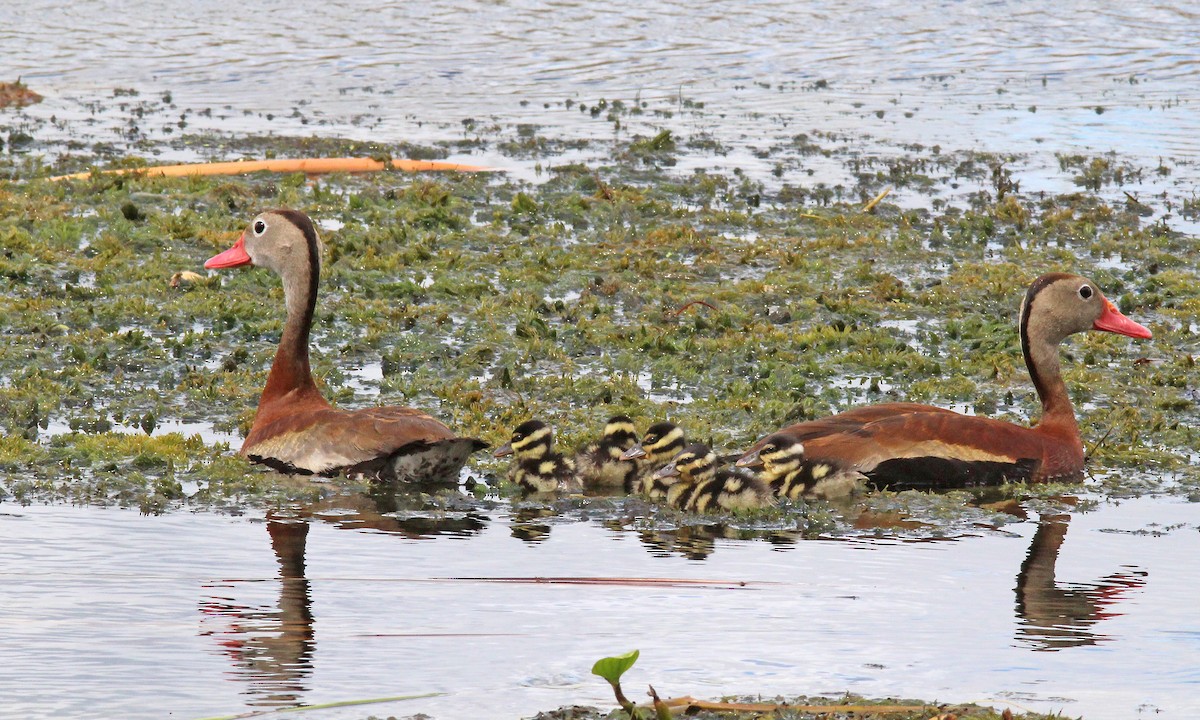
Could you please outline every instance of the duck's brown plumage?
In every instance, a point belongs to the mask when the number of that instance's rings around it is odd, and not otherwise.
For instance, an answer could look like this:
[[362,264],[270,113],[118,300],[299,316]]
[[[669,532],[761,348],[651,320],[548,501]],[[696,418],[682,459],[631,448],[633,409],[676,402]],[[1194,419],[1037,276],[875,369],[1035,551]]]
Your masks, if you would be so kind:
[[[1140,338],[1151,338],[1150,331],[1121,314],[1090,280],[1076,275],[1053,273],[1041,276],[1030,285],[1022,305],[1019,325],[1023,355],[1042,404],[1042,418],[1031,428],[993,419],[970,416],[927,406],[899,403],[860,408],[827,418],[794,425],[781,431],[803,441],[806,462],[828,464],[833,472],[860,477],[880,487],[955,487],[1017,481],[1041,482],[1079,477],[1084,465],[1083,446],[1074,412],[1061,373],[1058,345],[1071,334],[1093,329]],[[766,439],[762,439],[738,463],[753,464]]]
[[205,268],[227,268],[250,264],[266,267],[280,275],[284,288],[287,320],[253,424],[239,454],[284,472],[326,475],[363,472],[384,480],[428,481],[453,480],[471,452],[487,447],[481,440],[460,437],[430,415],[411,408],[390,406],[348,411],[332,407],[320,393],[310,371],[309,340],[315,308],[320,268],[320,242],[311,220],[300,211],[275,209],[257,216],[232,248],[206,261]]

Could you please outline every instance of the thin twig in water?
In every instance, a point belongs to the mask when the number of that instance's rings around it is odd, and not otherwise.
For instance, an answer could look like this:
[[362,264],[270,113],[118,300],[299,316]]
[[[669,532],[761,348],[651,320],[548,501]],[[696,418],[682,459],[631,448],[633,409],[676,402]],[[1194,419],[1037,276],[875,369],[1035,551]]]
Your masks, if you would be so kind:
[[696,305],[702,305],[714,311],[717,310],[716,306],[704,300],[693,300],[683,305],[673,312],[667,314],[667,317],[672,318],[677,317],[690,307]]
[[[1102,447],[1104,443],[1114,430],[1115,428],[1115,424],[1110,423],[1104,435],[1091,446],[1085,454],[1085,463],[1090,461],[1096,451]],[[1107,416],[1111,417],[1112,413],[1111,411]]]
[[[732,581],[674,578],[603,577],[456,577],[452,578],[440,578],[440,580],[508,583],[592,585],[675,587],[710,587],[722,589],[750,587],[752,583],[748,581]],[[754,582],[753,586],[765,583]]]
[[671,708],[683,707],[688,709],[718,711],[771,713],[786,709],[794,712],[819,714],[834,713],[879,714],[910,713],[930,711],[938,711],[937,707],[922,705],[801,705],[758,703],[732,703],[697,700],[689,696],[658,701]]
[[433,693],[354,700],[340,701],[328,703],[290,706],[265,710],[252,711],[240,714],[206,718],[202,720],[240,720],[247,718],[259,717],[273,714],[277,714],[363,705],[419,699],[443,696],[448,693],[434,692]]

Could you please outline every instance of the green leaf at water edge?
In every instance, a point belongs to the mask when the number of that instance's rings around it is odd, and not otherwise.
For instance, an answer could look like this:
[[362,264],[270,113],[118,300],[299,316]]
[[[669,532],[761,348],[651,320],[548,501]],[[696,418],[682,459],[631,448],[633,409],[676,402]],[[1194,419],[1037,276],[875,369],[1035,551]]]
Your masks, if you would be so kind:
[[616,685],[623,674],[635,664],[641,652],[636,649],[628,653],[622,655],[600,659],[594,664],[591,672],[605,679],[611,684]]

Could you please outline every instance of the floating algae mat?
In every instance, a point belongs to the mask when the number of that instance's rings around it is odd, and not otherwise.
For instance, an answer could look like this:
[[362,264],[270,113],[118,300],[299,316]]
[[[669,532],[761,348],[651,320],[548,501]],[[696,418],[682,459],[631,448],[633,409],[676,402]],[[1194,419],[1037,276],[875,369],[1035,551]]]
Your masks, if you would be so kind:
[[[7,341],[1,350],[4,492],[16,498],[131,504],[150,509],[325,492],[246,467],[212,438],[237,439],[247,428],[283,322],[282,291],[270,273],[202,274],[201,261],[229,244],[250,217],[266,206],[304,209],[319,223],[327,250],[313,334],[315,371],[325,393],[341,406],[396,402],[428,409],[462,433],[501,443],[515,424],[534,416],[553,424],[564,448],[596,435],[609,414],[627,412],[642,426],[667,417],[724,451],[737,451],[775,427],[867,402],[910,399],[1026,423],[1038,407],[1018,349],[1015,310],[1031,276],[1064,268],[1089,275],[1131,316],[1156,331],[1151,343],[1088,335],[1071,339],[1065,349],[1066,374],[1091,456],[1089,467],[1108,492],[1192,491],[1197,406],[1193,363],[1197,294],[1195,243],[1161,222],[1145,222],[1137,206],[1107,198],[1105,187],[1060,195],[1022,195],[1012,182],[1012,159],[946,152],[859,177],[857,187],[766,184],[732,171],[676,173],[668,161],[683,153],[675,138],[614,142],[602,163],[549,167],[536,185],[505,176],[295,175],[165,178],[105,176],[48,184],[52,170],[13,166],[21,180],[0,185],[0,227],[6,251],[0,270],[9,280],[1,311]],[[863,211],[887,187],[912,188],[919,179],[917,195],[945,199],[918,210],[891,203],[899,191]],[[471,465],[474,474],[495,487],[503,467],[481,454]],[[777,148],[780,162],[799,162],[814,151],[808,145]],[[178,423],[201,424],[209,440],[170,433]]]

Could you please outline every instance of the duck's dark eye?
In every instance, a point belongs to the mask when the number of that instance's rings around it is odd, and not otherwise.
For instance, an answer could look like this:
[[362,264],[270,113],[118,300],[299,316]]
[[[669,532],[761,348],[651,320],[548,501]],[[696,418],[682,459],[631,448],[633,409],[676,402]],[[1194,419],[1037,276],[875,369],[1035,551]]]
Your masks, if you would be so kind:
[[265,222],[261,219],[255,221],[253,227],[254,234],[257,236],[261,236],[265,231],[267,226]]
[[1094,292],[1090,285],[1084,285],[1079,288],[1078,293],[1081,298],[1087,300],[1093,297]]

